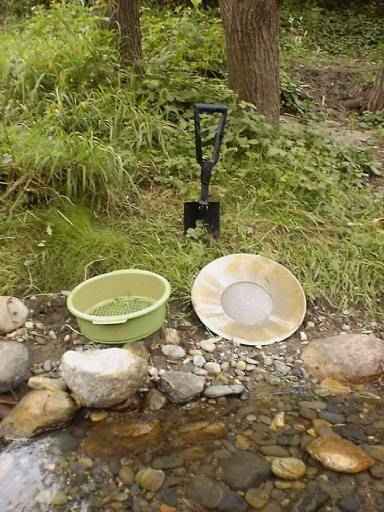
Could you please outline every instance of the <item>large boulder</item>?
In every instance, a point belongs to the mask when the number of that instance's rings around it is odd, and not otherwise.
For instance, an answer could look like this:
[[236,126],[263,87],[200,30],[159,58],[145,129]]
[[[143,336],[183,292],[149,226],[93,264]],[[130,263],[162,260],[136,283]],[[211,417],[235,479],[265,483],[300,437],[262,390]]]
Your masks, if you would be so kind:
[[61,370],[62,376],[66,384],[80,405],[90,407],[109,407],[125,401],[133,397],[138,389],[144,384],[148,370],[146,359],[127,349],[111,348],[86,351],[87,352],[68,351],[62,356]]
[[29,438],[46,430],[57,428],[70,421],[77,409],[76,405],[70,396],[66,393],[62,391],[34,390],[25,395],[23,398],[5,418],[0,424],[0,437],[8,440],[12,440],[24,438]]
[[21,300],[14,297],[4,296],[0,296],[0,333],[4,333],[3,334],[11,332],[23,326],[27,318],[29,313],[28,309]]
[[0,342],[0,392],[3,392],[11,390],[15,388],[29,377],[31,363],[29,351],[23,344],[12,341]]
[[320,380],[330,377],[339,381],[354,383],[363,383],[373,379],[383,374],[384,362],[384,342],[373,335],[352,334],[350,335],[345,334],[343,335],[333,336],[311,342],[305,349],[302,356],[307,371],[314,377]]

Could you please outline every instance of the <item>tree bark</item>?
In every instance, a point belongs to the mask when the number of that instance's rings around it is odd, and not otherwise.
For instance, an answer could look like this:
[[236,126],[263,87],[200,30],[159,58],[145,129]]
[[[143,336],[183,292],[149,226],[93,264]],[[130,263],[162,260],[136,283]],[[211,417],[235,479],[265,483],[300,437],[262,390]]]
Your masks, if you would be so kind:
[[140,17],[139,0],[117,0],[114,6],[112,17],[112,21],[118,25],[120,36],[120,52],[122,65],[131,65],[136,67],[140,66],[142,55],[141,36]]
[[279,0],[219,0],[221,15],[224,26],[229,72],[230,86],[238,95],[240,99],[254,104],[261,113],[271,122],[278,123],[280,112],[280,83],[279,60]]
[[375,84],[369,96],[368,103],[368,111],[373,112],[378,112],[384,110],[384,66],[379,72],[377,76]]

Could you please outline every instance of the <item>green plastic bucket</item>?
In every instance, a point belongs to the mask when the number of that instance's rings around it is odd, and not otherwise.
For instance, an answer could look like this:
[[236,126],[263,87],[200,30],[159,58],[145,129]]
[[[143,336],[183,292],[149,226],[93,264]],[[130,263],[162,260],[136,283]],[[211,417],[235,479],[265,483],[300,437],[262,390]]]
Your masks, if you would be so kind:
[[163,326],[166,315],[167,302],[169,298],[171,289],[167,280],[161,276],[152,272],[134,269],[116,271],[98,276],[85,281],[74,288],[67,300],[67,306],[69,310],[77,319],[82,334],[92,341],[100,343],[122,344],[139,340],[151,335]]

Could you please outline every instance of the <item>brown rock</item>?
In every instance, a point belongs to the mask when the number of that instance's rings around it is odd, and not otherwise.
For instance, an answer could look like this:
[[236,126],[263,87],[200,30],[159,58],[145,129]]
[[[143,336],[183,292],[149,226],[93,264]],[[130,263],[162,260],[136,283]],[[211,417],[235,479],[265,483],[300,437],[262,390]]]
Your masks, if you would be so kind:
[[28,393],[5,418],[0,425],[0,437],[10,440],[24,438],[29,438],[46,430],[50,430],[58,427],[70,421],[77,409],[76,405],[69,395],[62,391],[36,390]]
[[277,458],[273,460],[272,465],[272,471],[275,476],[284,480],[297,480],[303,477],[306,471],[306,467],[304,463],[299,459],[291,457],[285,458]]
[[320,380],[325,379],[329,377],[342,382],[361,383],[371,380],[379,376],[383,373],[384,358],[384,342],[373,335],[369,335],[352,334],[350,335],[342,335],[316,340],[312,342],[304,349],[302,357],[307,371],[314,377]]
[[318,461],[325,467],[334,471],[345,473],[358,473],[366,470],[374,464],[374,460],[365,452],[359,447],[350,442],[339,437],[331,436],[324,436],[316,439],[307,445],[306,449],[311,456]]
[[146,490],[153,492],[157,492],[162,486],[164,482],[165,478],[165,473],[161,470],[157,470],[150,468],[145,468],[140,470],[136,476],[135,480],[140,486]]
[[225,424],[221,422],[211,423],[204,421],[200,421],[185,425],[178,429],[175,439],[175,444],[193,444],[205,441],[226,438],[226,429]]

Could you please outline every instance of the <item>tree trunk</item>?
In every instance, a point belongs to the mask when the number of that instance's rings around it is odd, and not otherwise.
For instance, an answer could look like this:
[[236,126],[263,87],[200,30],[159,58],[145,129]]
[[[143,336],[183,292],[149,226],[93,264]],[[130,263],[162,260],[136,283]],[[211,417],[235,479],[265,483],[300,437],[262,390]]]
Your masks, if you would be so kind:
[[112,17],[113,21],[118,25],[120,33],[120,44],[121,62],[125,65],[140,66],[142,55],[141,38],[140,17],[139,0],[117,0]]
[[229,73],[231,87],[238,95],[240,99],[256,105],[257,109],[271,122],[278,123],[280,112],[279,46],[279,0],[219,0],[222,21],[224,25]]
[[377,76],[375,84],[369,96],[368,103],[368,111],[373,112],[378,112],[384,110],[384,66],[379,72]]

